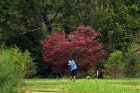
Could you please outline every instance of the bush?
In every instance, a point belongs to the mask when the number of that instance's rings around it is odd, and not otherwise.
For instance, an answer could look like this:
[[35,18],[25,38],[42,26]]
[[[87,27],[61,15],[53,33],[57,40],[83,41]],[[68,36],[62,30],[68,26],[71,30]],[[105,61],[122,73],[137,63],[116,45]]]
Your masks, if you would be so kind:
[[107,77],[112,78],[118,78],[123,77],[124,73],[123,75],[124,64],[123,61],[123,57],[122,52],[118,51],[116,51],[112,53],[111,54],[106,64],[105,63],[105,67],[106,71],[105,72]]
[[35,73],[36,75],[36,68],[34,62],[33,64],[33,60],[32,57],[31,57],[29,52],[27,51],[26,51],[22,53],[19,48],[12,48],[6,51],[8,52],[5,53],[10,53],[6,55],[9,55],[10,58],[12,63],[13,63],[19,66],[22,70],[24,74],[23,73],[23,77],[28,78],[34,75]]
[[133,50],[135,49],[129,48],[126,54],[125,55],[125,73],[126,77],[139,77],[140,75],[140,58],[136,52]]
[[17,60],[16,59],[12,59],[11,56],[12,56],[11,53],[12,51],[9,49],[5,50],[2,50],[1,54],[0,55],[0,74],[1,72],[0,77],[0,89],[1,93],[18,93],[18,88],[20,87],[22,79],[22,71],[23,69],[21,68],[22,66],[23,65],[15,64]]
[[1,72],[0,77],[0,92],[3,93],[17,93],[22,92],[19,90],[21,90],[20,88],[22,84],[23,75],[25,74],[22,74],[28,70],[27,68],[29,68],[31,63],[32,63],[32,60],[29,54],[29,52],[27,52],[27,51],[23,53],[17,48],[8,48],[6,49],[2,49],[0,52],[0,74]]
[[43,48],[43,59],[46,63],[51,64],[50,68],[54,74],[59,73],[57,74],[65,75],[68,71],[67,63],[71,56],[72,57],[75,59],[77,59],[76,63],[80,71],[84,70],[85,72],[96,65],[97,64],[99,59],[100,59],[108,53],[104,50],[103,49],[103,45],[99,40],[98,38],[100,34],[90,27],[88,26],[79,26],[75,32],[74,33],[70,33],[66,39],[64,34],[56,33],[52,33],[51,36],[50,34],[46,40],[42,41]]
[[[35,66],[35,63],[33,63],[33,60],[32,57],[30,56],[30,53],[28,51],[25,51],[24,53],[19,56],[22,57],[23,60],[22,61],[24,63],[24,78],[29,78],[31,77],[34,75],[38,72],[36,71],[36,66]],[[22,56],[21,56],[22,55]]]

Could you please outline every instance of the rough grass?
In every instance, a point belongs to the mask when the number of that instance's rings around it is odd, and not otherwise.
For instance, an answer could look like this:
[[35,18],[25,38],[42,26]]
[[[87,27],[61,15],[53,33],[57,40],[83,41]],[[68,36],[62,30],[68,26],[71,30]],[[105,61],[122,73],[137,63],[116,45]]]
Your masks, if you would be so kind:
[[[95,79],[88,79],[90,80],[84,79],[79,79],[74,82],[75,81],[71,81],[67,79],[30,79],[26,81],[28,82],[25,82],[25,88],[30,90],[33,91],[37,91],[48,92],[49,91],[53,92],[57,91],[58,93],[58,91],[63,92],[75,92],[73,93],[79,92],[90,93],[88,92],[93,93],[140,93],[140,79],[99,79],[101,80]],[[27,80],[24,80],[24,82],[25,81]]]

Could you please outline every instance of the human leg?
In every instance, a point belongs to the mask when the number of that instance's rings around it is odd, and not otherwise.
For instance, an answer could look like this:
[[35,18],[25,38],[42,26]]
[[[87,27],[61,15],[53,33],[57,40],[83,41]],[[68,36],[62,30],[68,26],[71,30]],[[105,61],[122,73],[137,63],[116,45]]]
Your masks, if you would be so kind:
[[71,71],[69,75],[69,79],[72,80],[73,78],[73,72]]
[[76,76],[73,76],[74,82],[76,80]]
[[77,69],[73,70],[73,78],[75,82],[76,79]]

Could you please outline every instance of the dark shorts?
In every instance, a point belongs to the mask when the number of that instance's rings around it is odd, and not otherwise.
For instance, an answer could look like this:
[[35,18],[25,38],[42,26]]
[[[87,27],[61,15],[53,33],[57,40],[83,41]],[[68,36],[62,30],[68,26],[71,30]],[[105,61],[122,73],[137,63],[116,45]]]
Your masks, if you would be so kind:
[[72,76],[76,76],[77,72],[77,69],[75,69],[71,71],[70,75]]

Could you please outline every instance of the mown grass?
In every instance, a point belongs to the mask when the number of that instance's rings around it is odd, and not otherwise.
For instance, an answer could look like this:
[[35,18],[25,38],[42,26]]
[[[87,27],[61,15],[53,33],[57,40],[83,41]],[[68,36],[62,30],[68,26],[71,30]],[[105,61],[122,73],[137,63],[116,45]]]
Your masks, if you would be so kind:
[[30,90],[33,91],[52,91],[69,92],[74,92],[74,93],[79,92],[88,93],[86,92],[95,93],[140,93],[140,79],[99,79],[101,80],[95,79],[88,79],[90,80],[84,79],[79,79],[74,82],[75,81],[71,81],[67,79],[29,79],[29,81],[28,79],[26,83],[25,81],[25,88]]

